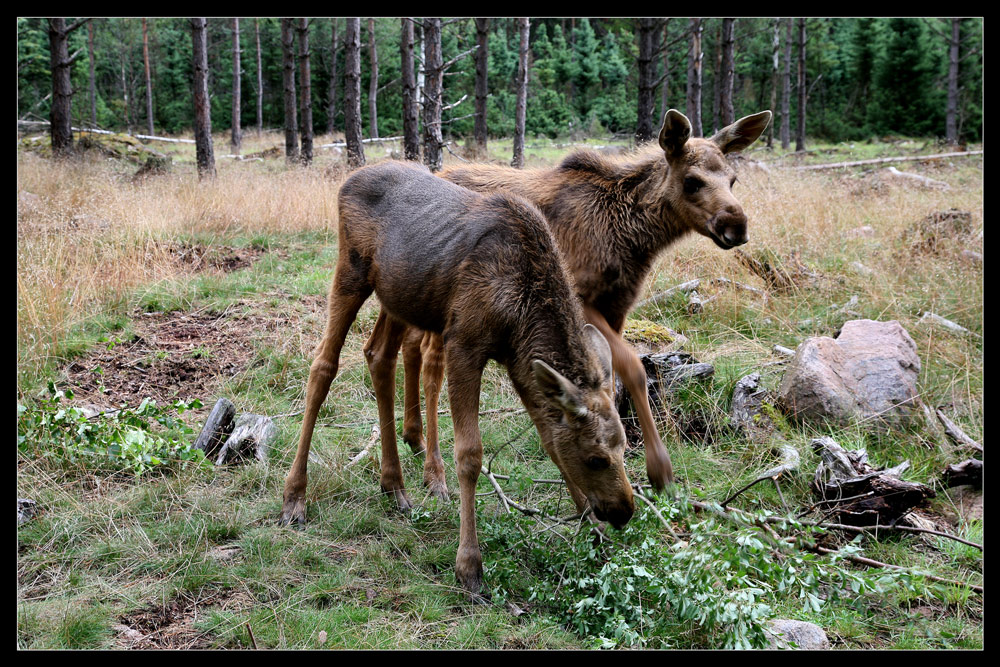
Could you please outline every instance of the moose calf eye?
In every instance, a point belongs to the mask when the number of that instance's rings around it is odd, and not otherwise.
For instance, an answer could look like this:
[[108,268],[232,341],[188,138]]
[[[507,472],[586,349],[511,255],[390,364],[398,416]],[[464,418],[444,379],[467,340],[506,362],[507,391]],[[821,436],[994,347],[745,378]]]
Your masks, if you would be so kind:
[[611,465],[608,459],[601,457],[592,457],[586,460],[586,465],[592,470],[602,470],[607,468]]
[[695,177],[688,177],[684,179],[684,192],[687,194],[693,194],[703,187],[704,185],[703,181]]

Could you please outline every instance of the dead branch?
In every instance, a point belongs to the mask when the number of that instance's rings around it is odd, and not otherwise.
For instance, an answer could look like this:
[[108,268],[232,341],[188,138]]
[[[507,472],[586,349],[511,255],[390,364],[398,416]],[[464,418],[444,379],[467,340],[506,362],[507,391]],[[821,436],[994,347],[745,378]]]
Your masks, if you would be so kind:
[[377,423],[372,426],[371,436],[362,451],[351,458],[347,464],[345,464],[345,468],[350,467],[360,461],[368,454],[369,450],[374,444],[380,440],[380,428]]
[[725,509],[728,504],[744,492],[758,483],[768,480],[773,480],[776,484],[778,478],[783,474],[797,469],[800,462],[800,456],[797,450],[787,443],[780,444],[781,458],[781,463],[763,473],[750,483],[741,488],[720,504]]
[[885,171],[895,178],[917,183],[924,186],[941,189],[950,189],[950,186],[946,183],[915,174],[906,172],[902,172],[893,167],[888,167]]
[[957,444],[971,448],[981,453],[984,451],[983,446],[971,438],[967,435],[938,408],[936,415],[944,427],[945,434]]
[[965,485],[971,485],[978,488],[982,488],[983,468],[983,462],[977,459],[968,459],[960,463],[948,465],[942,475],[945,486],[950,487]]
[[923,323],[929,321],[940,325],[955,332],[966,334],[981,338],[981,336],[954,322],[929,311],[925,311],[917,323]]
[[652,304],[658,304],[668,299],[675,293],[686,293],[696,290],[700,285],[700,279],[693,279],[670,288],[641,301],[636,305],[636,309]]
[[[904,567],[884,563],[868,558],[855,555],[848,555],[840,554],[844,557],[853,562],[870,567],[906,571]],[[928,574],[921,574],[926,578],[937,582],[961,587],[968,588],[980,594],[984,594],[984,587],[982,586],[960,581],[950,580]],[[815,545],[807,545],[813,550],[819,553],[826,554],[834,554],[838,551]]]
[[764,302],[766,303],[768,299],[768,293],[765,291],[742,283],[736,282],[721,276],[711,280],[712,284],[735,288],[752,293],[763,298]]
[[913,156],[903,156],[847,162],[825,164],[794,167],[797,170],[819,170],[863,165],[916,160],[930,160],[979,155],[983,155],[983,150],[975,151],[957,152],[941,154]]

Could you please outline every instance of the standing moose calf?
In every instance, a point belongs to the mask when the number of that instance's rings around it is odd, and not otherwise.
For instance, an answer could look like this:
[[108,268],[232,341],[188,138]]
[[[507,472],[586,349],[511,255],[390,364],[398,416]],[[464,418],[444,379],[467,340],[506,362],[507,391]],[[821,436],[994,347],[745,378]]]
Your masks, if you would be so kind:
[[[445,355],[455,439],[455,459],[460,488],[460,540],[456,563],[457,580],[467,589],[477,593],[481,585],[482,560],[475,527],[475,492],[483,455],[478,420],[481,375],[489,358],[504,364],[514,387],[536,427],[545,451],[559,468],[578,507],[591,506],[596,517],[621,528],[635,512],[632,491],[624,469],[624,431],[613,402],[611,350],[599,330],[586,323],[546,223],[536,208],[518,196],[501,193],[484,196],[445,181],[418,166],[389,162],[358,170],[344,183],[339,194],[339,255],[328,305],[328,322],[309,373],[305,412],[297,453],[285,483],[281,521],[304,523],[308,452],[317,414],[338,369],[339,356],[348,331],[364,301],[375,291],[383,311],[364,348],[378,405],[382,437],[381,486],[405,510],[411,506],[404,489],[396,442],[393,404],[396,358],[408,326],[440,335]],[[445,489],[442,467],[429,480]]]
[[[691,137],[691,124],[683,114],[671,108],[665,115],[657,143],[634,156],[615,160],[587,150],[574,152],[553,169],[526,170],[486,165],[459,166],[442,172],[441,177],[478,192],[508,192],[523,196],[541,210],[574,279],[576,294],[583,304],[584,318],[604,335],[610,346],[614,369],[633,399],[643,436],[648,478],[660,489],[673,479],[671,460],[658,434],[648,399],[645,372],[636,353],[619,335],[657,255],[672,243],[692,231],[707,237],[723,250],[747,243],[747,217],[731,189],[737,177],[724,155],[747,148],[763,133],[772,117],[768,110],[743,118],[707,139]],[[437,454],[436,401],[442,379],[441,342],[434,334],[409,333],[403,348],[405,375],[404,438],[416,452],[424,448],[419,403],[419,375],[423,359],[428,425],[425,468],[432,466]]]

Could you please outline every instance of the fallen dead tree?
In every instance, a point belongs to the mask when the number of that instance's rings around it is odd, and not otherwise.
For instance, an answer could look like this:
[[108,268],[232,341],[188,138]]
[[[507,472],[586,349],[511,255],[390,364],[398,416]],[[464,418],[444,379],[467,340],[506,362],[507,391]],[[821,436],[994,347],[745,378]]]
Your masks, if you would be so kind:
[[909,156],[901,156],[855,161],[803,166],[790,167],[799,171],[831,169],[874,164],[880,164],[893,162],[912,161],[945,159],[950,158],[983,155],[983,150],[976,151],[956,152],[940,154]]

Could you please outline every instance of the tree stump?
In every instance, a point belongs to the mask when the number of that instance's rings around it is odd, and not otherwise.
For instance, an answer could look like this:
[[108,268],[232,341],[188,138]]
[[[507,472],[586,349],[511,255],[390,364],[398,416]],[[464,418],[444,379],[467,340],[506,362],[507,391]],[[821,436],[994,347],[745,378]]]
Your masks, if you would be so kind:
[[278,430],[271,418],[266,416],[249,414],[242,414],[237,420],[233,429],[232,433],[223,445],[216,459],[216,466],[234,462],[247,458],[252,454],[258,461],[266,461],[271,444],[277,436]]
[[207,458],[211,457],[225,441],[233,430],[236,409],[233,403],[225,398],[219,398],[195,442],[195,448],[203,450]]

